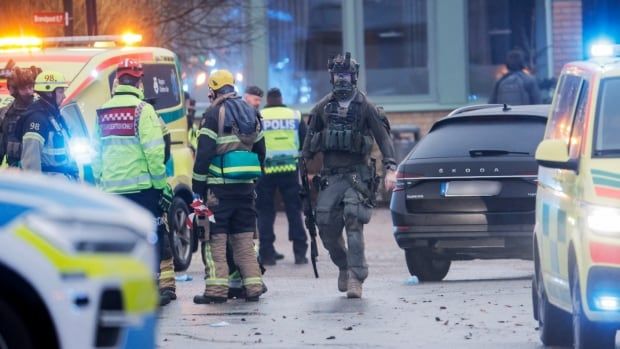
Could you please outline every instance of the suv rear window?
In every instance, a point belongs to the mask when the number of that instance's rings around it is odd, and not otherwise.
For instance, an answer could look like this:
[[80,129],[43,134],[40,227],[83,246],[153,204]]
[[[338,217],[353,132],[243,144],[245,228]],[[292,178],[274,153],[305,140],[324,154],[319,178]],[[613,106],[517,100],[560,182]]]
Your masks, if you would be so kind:
[[470,157],[469,150],[499,150],[511,152],[527,153],[533,156],[537,146],[542,139],[545,131],[546,122],[545,118],[523,117],[502,117],[486,116],[482,117],[463,118],[459,120],[448,122],[426,135],[416,147],[411,158],[415,159],[461,157]]

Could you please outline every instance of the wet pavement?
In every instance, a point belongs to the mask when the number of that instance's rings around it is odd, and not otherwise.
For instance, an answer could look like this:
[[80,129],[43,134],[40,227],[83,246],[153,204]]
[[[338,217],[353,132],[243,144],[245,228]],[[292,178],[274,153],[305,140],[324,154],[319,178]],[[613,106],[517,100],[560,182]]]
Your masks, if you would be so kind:
[[319,279],[314,278],[311,265],[298,266],[293,264],[292,246],[287,240],[285,215],[279,214],[276,222],[277,250],[286,255],[285,259],[267,270],[264,277],[269,290],[258,303],[246,303],[242,300],[235,300],[219,305],[195,305],[191,299],[203,290],[203,269],[199,254],[195,254],[188,274],[193,277],[193,281],[177,282],[177,292],[179,299],[161,310],[157,343],[160,348],[238,348],[252,346],[267,348],[327,347],[358,348],[529,348],[541,348],[531,310],[531,278],[533,265],[531,261],[505,260],[454,262],[445,282],[411,285],[406,283],[409,278],[403,254],[392,237],[389,210],[381,209],[374,212],[372,221],[365,229],[366,249],[370,275],[364,286],[363,298],[350,300],[336,289],[337,268],[330,262],[325,250],[320,246]]

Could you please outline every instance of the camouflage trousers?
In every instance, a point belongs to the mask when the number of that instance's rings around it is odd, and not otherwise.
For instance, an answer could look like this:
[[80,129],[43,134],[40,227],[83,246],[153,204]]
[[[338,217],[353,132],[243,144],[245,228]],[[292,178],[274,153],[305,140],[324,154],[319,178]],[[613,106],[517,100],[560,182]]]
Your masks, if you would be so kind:
[[[368,275],[368,266],[365,259],[363,231],[363,225],[370,221],[371,209],[364,204],[365,201],[363,195],[353,188],[347,176],[351,174],[336,174],[323,177],[324,188],[319,192],[316,208],[316,218],[320,237],[324,246],[329,252],[330,258],[339,269],[349,271],[360,281],[364,281]],[[346,232],[346,245],[343,234],[343,227]]]

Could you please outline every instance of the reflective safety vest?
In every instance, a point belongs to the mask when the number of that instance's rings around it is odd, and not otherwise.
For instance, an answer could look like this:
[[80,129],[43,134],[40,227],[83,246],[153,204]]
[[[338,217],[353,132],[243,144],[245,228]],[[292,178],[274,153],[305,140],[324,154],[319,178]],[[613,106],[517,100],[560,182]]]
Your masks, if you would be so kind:
[[154,108],[149,104],[142,101],[143,95],[139,89],[126,85],[119,85],[115,90],[114,97],[97,110],[97,122],[95,126],[95,148],[96,154],[92,165],[94,174],[98,184],[105,192],[123,193],[140,191],[151,188],[162,189],[166,184],[166,173],[164,161],[165,149],[162,126]]
[[297,158],[299,154],[300,139],[299,138],[299,125],[301,121],[301,112],[285,107],[269,107],[261,110],[261,114],[263,118],[264,134],[266,145],[266,158],[264,164],[265,174],[282,173],[296,171],[297,167]]

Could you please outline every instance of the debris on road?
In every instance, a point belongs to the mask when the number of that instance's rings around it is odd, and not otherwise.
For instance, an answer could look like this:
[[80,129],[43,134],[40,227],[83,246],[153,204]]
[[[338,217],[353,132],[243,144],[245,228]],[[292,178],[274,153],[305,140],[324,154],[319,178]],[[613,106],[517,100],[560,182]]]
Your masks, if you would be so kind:
[[354,328],[351,326],[347,327],[345,327],[344,330],[346,331],[350,331]]
[[336,338],[335,336],[330,336],[325,339],[329,340],[332,340]]
[[211,327],[225,327],[230,325],[229,323],[225,321],[221,321],[221,322],[214,323],[209,325]]
[[181,282],[192,281],[193,279],[191,275],[187,274],[183,274],[183,275],[176,276],[175,279],[176,281]]
[[403,283],[406,285],[415,285],[419,284],[419,280],[417,276],[411,276]]

